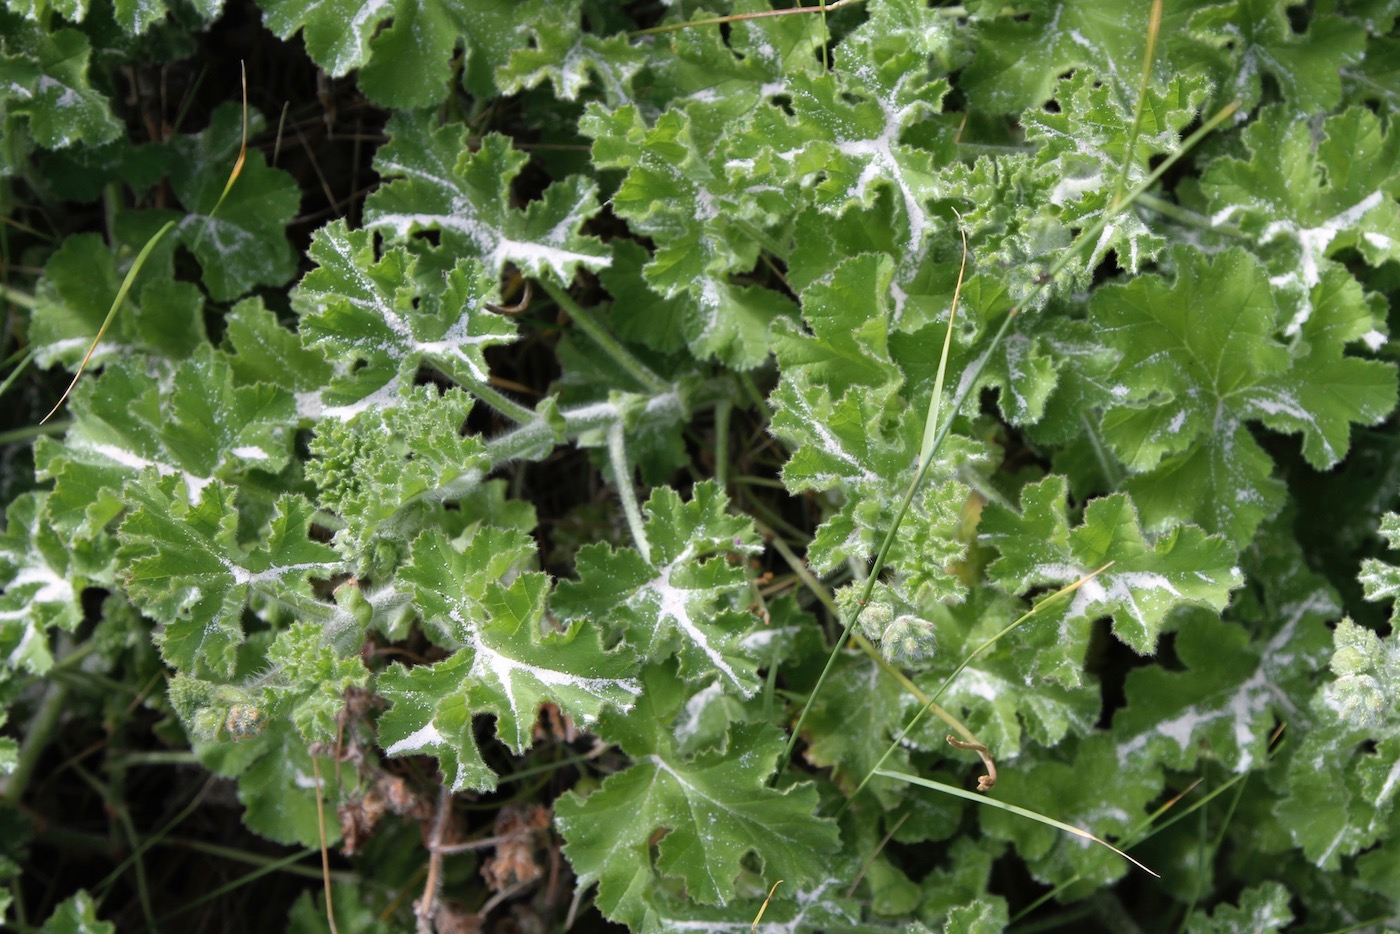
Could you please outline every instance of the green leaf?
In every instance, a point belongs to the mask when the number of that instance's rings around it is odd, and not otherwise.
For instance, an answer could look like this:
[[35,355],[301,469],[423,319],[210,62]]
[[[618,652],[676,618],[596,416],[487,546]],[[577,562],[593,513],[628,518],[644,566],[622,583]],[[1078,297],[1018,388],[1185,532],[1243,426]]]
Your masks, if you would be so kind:
[[30,136],[45,149],[60,149],[78,144],[99,145],[117,138],[122,132],[123,126],[112,114],[106,98],[89,85],[88,70],[92,50],[88,37],[76,29],[60,29],[47,33],[27,21],[17,25],[7,15],[4,38],[0,42],[0,103],[6,112],[27,118]]
[[1003,930],[1009,923],[1007,906],[1005,900],[996,896],[989,896],[949,910],[943,934],[979,934],[990,931]]
[[[1343,617],[1333,632],[1335,650],[1329,664],[1336,679],[1317,690],[1310,708],[1311,718],[1289,765],[1284,786],[1287,792],[1275,809],[1296,844],[1320,869],[1335,870],[1342,859],[1400,834],[1400,742],[1397,738],[1400,714],[1395,698],[1400,687],[1400,649],[1393,633],[1384,639]],[[1319,763],[1345,763],[1345,769],[1328,769]]]
[[[262,285],[281,286],[291,279],[296,269],[296,259],[284,230],[298,211],[301,189],[287,173],[267,166],[261,150],[250,147],[238,176],[226,198],[221,199],[239,154],[243,116],[239,106],[229,103],[215,110],[210,126],[201,134],[179,137],[171,144],[173,156],[171,187],[188,213],[177,228],[180,238],[201,263],[204,283],[214,299],[229,302]],[[249,133],[261,129],[261,118],[255,113],[249,115]]]
[[318,264],[295,288],[292,301],[301,314],[301,332],[308,343],[336,359],[378,372],[396,372],[400,382],[410,382],[424,362],[461,379],[486,383],[489,369],[484,356],[487,347],[511,343],[517,338],[514,322],[486,307],[498,298],[496,278],[473,259],[460,258],[444,276],[420,273],[418,259],[402,247],[391,247],[376,255],[375,235],[368,230],[350,231],[343,220],[337,220],[316,232],[308,253]]
[[[1275,309],[1263,268],[1238,248],[1208,261],[1198,253],[1181,250],[1176,254],[1180,269],[1173,285],[1154,276],[1098,289],[1090,311],[1105,341],[1120,352],[1117,362],[1106,376],[1119,403],[1103,414],[1103,437],[1135,475],[1127,484],[1149,528],[1160,529],[1188,520],[1243,545],[1282,502],[1282,486],[1272,474],[1271,461],[1245,426],[1254,419],[1278,430],[1303,433],[1305,456],[1318,468],[1332,467],[1346,452],[1351,423],[1371,424],[1383,418],[1396,403],[1395,372],[1391,366],[1345,356],[1342,344],[1355,319],[1356,289],[1316,289],[1317,307],[1302,340],[1289,347],[1274,339]],[[1347,321],[1339,336],[1331,329]]]
[[340,795],[334,765],[329,759],[320,762],[322,813],[318,820],[316,788],[316,774],[307,743],[298,735],[289,722],[274,720],[260,733],[237,743],[222,741],[207,742],[195,740],[194,750],[206,767],[218,775],[237,779],[239,800],[245,808],[243,820],[248,829],[271,840],[286,844],[316,847],[320,842],[323,821],[328,846],[338,839],[338,822],[334,804]]
[[[55,627],[72,633],[84,619],[82,592],[89,584],[110,585],[113,580],[113,541],[106,535],[93,540],[65,536],[49,522],[45,508],[48,495],[28,493],[11,501],[6,510],[6,527],[0,537],[0,654],[6,669],[42,676],[53,666],[48,630]],[[9,678],[9,672],[0,669],[0,683]]]
[[[1372,558],[1363,560],[1358,578],[1363,587],[1364,599],[1375,602],[1390,600],[1393,604],[1392,621],[1400,612],[1400,567]],[[1400,514],[1388,513],[1381,518],[1379,534],[1385,539],[1392,550],[1400,549]]]
[[730,181],[720,156],[708,150],[687,112],[669,109],[649,128],[637,107],[628,105],[611,112],[590,104],[580,122],[580,132],[593,139],[593,159],[599,167],[629,170],[611,201],[614,212],[629,221],[633,230],[654,240],[657,249],[642,271],[648,284],[668,300],[688,296],[680,327],[697,357],[716,357],[736,368],[750,369],[767,358],[767,332],[771,321],[790,306],[776,292],[736,287],[728,277],[754,269],[764,236],[758,231],[775,223],[787,206],[772,194],[748,195],[743,184]]
[[1229,50],[1234,73],[1225,83],[1246,113],[1260,102],[1265,75],[1280,89],[1292,115],[1302,117],[1332,110],[1341,102],[1341,74],[1362,63],[1366,37],[1365,27],[1354,19],[1321,9],[1308,18],[1306,30],[1299,30],[1291,23],[1286,7],[1270,0],[1236,0],[1209,5],[1192,13],[1187,27],[1192,37]]
[[[1022,119],[1028,141],[1040,144],[1034,158],[1035,173],[1046,187],[1045,199],[1057,208],[1057,220],[1068,229],[1082,230],[1090,227],[1114,206],[1114,199],[1136,189],[1148,176],[1160,158],[1180,151],[1184,128],[1195,121],[1208,92],[1204,78],[1189,80],[1178,76],[1162,89],[1148,86],[1140,106],[1140,122],[1135,123],[1136,110],[1124,102],[1109,85],[1095,81],[1092,71],[1080,70],[1058,88],[1059,111],[1051,113],[1031,108]],[[1139,213],[1130,210],[1117,213],[1082,260],[1085,269],[1097,268],[1111,249],[1116,253],[1118,265],[1134,274],[1158,256],[1167,243]],[[1030,201],[1027,208],[1044,213],[1046,204],[1038,198]]]
[[1044,611],[1065,636],[1076,622],[1111,615],[1115,634],[1141,655],[1153,652],[1166,617],[1180,606],[1197,606],[1221,611],[1243,579],[1230,544],[1219,536],[1208,536],[1195,527],[1179,526],[1151,543],[1145,538],[1130,498],[1121,494],[1094,500],[1085,508],[1082,526],[1070,530],[1066,510],[1067,482],[1057,474],[1021,490],[1021,515],[992,502],[982,513],[981,532],[1002,554],[988,569],[990,579],[1017,595],[1037,587],[1067,585],[1113,561],[1113,565],[1082,585],[1061,606]]
[[[930,151],[900,141],[902,133],[938,110],[949,85],[942,79],[929,80],[922,68],[900,73],[858,69],[855,77],[796,74],[785,87],[791,98],[791,118],[781,109],[767,104],[755,111],[753,127],[736,146],[730,163],[750,173],[747,184],[789,188],[794,180],[808,187],[818,209],[837,217],[849,210],[873,205],[882,186],[891,188],[897,210],[896,228],[902,232],[899,281],[904,282],[927,254],[939,225],[926,202],[944,193]],[[777,139],[785,142],[781,151],[772,144]],[[896,319],[902,309],[896,294]]]
[[[1062,744],[1056,751],[1026,758],[1004,772],[992,794],[996,799],[1038,812],[1110,840],[1122,836],[1147,814],[1148,805],[1159,795],[1163,784],[1161,769],[1146,759],[1121,759],[1109,735],[1097,733],[1079,741]],[[977,809],[980,824],[990,838],[1011,841],[1033,877],[1052,886],[1077,878],[1102,886],[1134,870],[1130,863],[1104,846],[1086,845],[1084,839],[999,808],[983,807]],[[1088,775],[1111,776],[1111,783],[1086,781]]]
[[1115,715],[1112,729],[1119,740],[1119,761],[1159,761],[1173,769],[1192,769],[1204,750],[1235,772],[1245,772],[1263,762],[1276,718],[1292,721],[1299,716],[1299,699],[1308,695],[1330,644],[1327,624],[1340,609],[1329,587],[1306,567],[1302,552],[1284,536],[1260,536],[1275,541],[1268,550],[1256,548],[1245,555],[1244,566],[1250,585],[1240,593],[1230,619],[1223,622],[1202,611],[1183,616],[1172,647],[1183,668],[1173,671],[1156,665],[1130,671],[1125,684],[1127,707]]
[[[317,622],[300,621],[278,634],[266,652],[271,675],[264,678],[261,693],[266,716],[290,720],[306,743],[334,743],[338,733],[337,717],[346,707],[347,692],[365,687],[369,675],[357,651],[345,658],[326,639],[332,634],[340,636],[334,629]],[[350,641],[340,637],[337,642]]]
[[39,929],[40,934],[113,934],[117,929],[112,923],[99,920],[97,916],[97,904],[85,889],[80,889],[77,893],[65,900],[56,907],[53,913]]
[[378,677],[375,691],[392,705],[378,720],[378,742],[387,756],[424,755],[437,757],[445,786],[456,792],[469,790],[490,791],[496,788],[496,774],[483,762],[473,734],[472,714],[462,685],[472,664],[471,652],[462,650],[448,658],[430,665],[420,665],[410,668],[393,664]]
[[255,471],[271,474],[282,470],[291,460],[296,408],[290,393],[267,384],[244,385],[236,383],[228,359],[205,344],[198,347],[192,357],[166,375],[148,374],[136,361],[108,367],[99,378],[80,383],[69,404],[74,420],[61,445],[50,442],[37,445],[36,464],[42,475],[57,480],[48,508],[62,529],[77,529],[89,537],[113,518],[121,506],[112,495],[129,479],[151,466],[164,475],[179,477],[192,497],[214,479],[235,480]]
[[1209,915],[1200,910],[1193,912],[1187,922],[1186,931],[1190,934],[1266,934],[1286,930],[1296,917],[1290,906],[1291,896],[1287,888],[1276,882],[1267,882],[1245,890],[1240,896],[1237,905],[1229,904],[1218,906]]
[[119,530],[122,546],[118,553],[127,592],[136,605],[163,624],[155,639],[168,663],[184,671],[232,675],[237,647],[243,642],[242,615],[250,597],[263,592],[283,600],[314,601],[308,578],[330,578],[341,566],[333,551],[307,537],[313,509],[304,499],[288,495],[277,500],[271,521],[254,545],[240,543],[234,489],[217,480],[202,488],[192,504],[183,479],[146,470],[123,491],[129,511]]
[[596,626],[580,622],[563,631],[552,630],[543,620],[550,579],[539,572],[517,573],[519,561],[531,553],[530,540],[524,533],[488,528],[478,531],[459,546],[439,532],[426,532],[415,541],[410,560],[398,577],[409,587],[425,625],[445,644],[463,646],[471,665],[458,683],[472,710],[496,713],[498,736],[518,754],[528,748],[539,707],[548,701],[587,727],[606,705],[629,710],[641,688],[632,676],[636,661],[623,652],[604,652]]
[[[804,886],[789,885],[787,879],[767,901],[761,891],[757,897],[736,898],[720,908],[699,904],[685,894],[658,887],[649,893],[645,916],[636,929],[644,934],[669,934],[676,931],[699,930],[725,934],[778,934],[801,931],[840,931],[852,934],[887,934],[888,926],[861,922],[861,901],[844,893],[851,883],[845,879],[832,877]],[[762,915],[755,928],[754,921],[762,911]]]
[[[1101,690],[1094,674],[1084,672],[1084,655],[1089,639],[1087,620],[1071,626],[1058,625],[1054,612],[1041,611],[958,672],[938,702],[959,717],[998,759],[1018,757],[1037,747],[1057,746],[1068,736],[1088,734],[1101,714]],[[940,689],[963,660],[1025,612],[1025,604],[989,588],[978,588],[963,605],[937,607],[928,612],[940,649],[933,663],[914,680],[929,695]],[[946,725],[928,715],[909,740],[919,747],[948,755]],[[910,718],[919,706],[908,701],[905,716]]]
[[645,663],[676,657],[687,681],[698,682],[717,678],[727,687],[747,697],[758,687],[754,661],[740,649],[740,640],[758,621],[740,608],[747,604],[749,583],[743,567],[730,562],[729,555],[753,555],[760,550],[750,519],[728,515],[729,500],[715,483],[697,483],[687,504],[670,487],[657,487],[644,507],[644,530],[651,552],[647,559],[632,548],[616,550],[601,542],[583,547],[577,554],[578,581],[561,581],[550,609],[563,620],[590,619],[629,645]]
[[397,406],[368,408],[351,421],[322,420],[309,446],[314,459],[306,463],[307,476],[319,487],[318,504],[344,521],[335,538],[335,546],[348,561],[367,568],[376,557],[375,548],[395,542],[402,551],[423,527],[441,522],[444,504],[476,487],[491,463],[481,438],[460,433],[472,405],[471,398],[455,388],[440,397],[432,387],[420,387],[401,397]]
[[549,186],[539,200],[531,202],[523,211],[512,206],[510,185],[528,160],[506,137],[492,133],[481,139],[479,148],[473,146],[467,129],[452,125],[437,127],[427,114],[398,114],[388,124],[389,142],[376,153],[375,169],[390,182],[376,190],[366,201],[365,226],[402,240],[419,231],[438,231],[445,247],[479,258],[489,272],[498,275],[509,261],[528,277],[548,276],[567,285],[580,267],[594,271],[610,265],[609,252],[603,243],[579,232],[584,222],[598,211],[595,182],[577,175]]
[[[36,303],[31,320],[30,338],[35,346],[37,364],[44,367],[60,363],[74,371],[86,355],[105,320],[135,252],[123,254],[121,266],[98,234],[81,234],[67,239],[48,261],[35,293]],[[126,304],[115,317],[104,338],[94,352],[90,363],[136,351],[177,360],[192,355],[200,344],[207,342],[203,321],[204,301],[196,285],[169,280],[169,271],[152,262],[138,278]]]
[[[795,887],[820,879],[825,871],[824,857],[838,847],[835,823],[814,818],[818,795],[809,784],[774,790],[767,783],[783,744],[780,733],[769,726],[743,725],[733,729],[728,751],[707,753],[690,759],[678,755],[667,727],[685,699],[683,682],[663,668],[650,668],[645,677],[646,689],[630,716],[607,715],[598,731],[633,757],[633,766],[606,779],[600,788],[585,798],[568,791],[556,804],[556,820],[581,886],[599,882],[597,905],[608,918],[637,927],[644,915],[647,897],[660,876],[683,878],[689,899],[702,904],[723,905],[734,899],[743,856],[753,851],[762,862],[764,878],[783,879]],[[652,840],[663,830],[653,863]]]
[[297,394],[299,410],[303,407],[303,400],[332,381],[333,368],[322,350],[304,346],[297,334],[281,326],[275,314],[266,307],[260,298],[254,297],[238,302],[224,318],[228,360],[238,384],[264,383],[281,387]]
[[507,64],[495,71],[495,83],[504,94],[515,94],[549,81],[557,100],[576,101],[584,89],[594,83],[609,106],[619,106],[634,100],[632,82],[647,60],[647,51],[621,34],[605,38],[580,29],[579,2],[565,5],[553,0],[534,0],[516,6],[530,8],[526,28],[530,45],[512,49]]
[[1220,158],[1208,165],[1201,176],[1201,187],[1208,200],[1212,224],[1237,226],[1250,240],[1270,272],[1270,284],[1279,296],[1287,319],[1285,335],[1297,335],[1317,310],[1317,289],[1329,270],[1345,268],[1331,256],[1353,248],[1373,267],[1400,258],[1400,135],[1384,131],[1377,116],[1364,108],[1352,108],[1324,120],[1318,135],[1282,107],[1269,107],[1242,133],[1250,159]]
[[809,379],[829,392],[832,398],[839,398],[856,385],[878,398],[899,386],[903,375],[891,360],[889,348],[890,290],[895,265],[888,255],[871,253],[846,259],[802,292],[802,316],[807,329],[787,320],[774,329],[773,346],[784,377]]
[[976,107],[999,113],[1016,113],[1041,104],[1053,97],[1059,76],[1085,68],[1110,79],[1114,93],[1131,106],[1141,68],[1147,24],[1147,5],[1109,11],[1093,0],[1037,0],[1014,9],[992,6],[976,18],[976,55],[961,82]]
[[[813,696],[806,722],[808,742],[804,755],[808,762],[818,767],[832,768],[834,779],[848,794],[867,777],[888,749],[894,736],[902,728],[905,700],[902,687],[867,656],[846,655],[839,659],[819,694]],[[873,779],[869,787],[887,808],[895,806],[901,798],[886,779]],[[883,767],[901,771],[908,767],[908,751],[900,747],[883,763]]]

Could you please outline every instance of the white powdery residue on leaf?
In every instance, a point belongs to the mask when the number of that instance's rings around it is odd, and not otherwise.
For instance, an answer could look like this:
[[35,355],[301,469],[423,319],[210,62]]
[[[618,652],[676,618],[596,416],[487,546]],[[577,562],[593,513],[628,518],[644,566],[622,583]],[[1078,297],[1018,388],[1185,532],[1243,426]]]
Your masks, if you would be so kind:
[[396,0],[369,0],[359,7],[346,25],[340,41],[336,43],[329,62],[318,62],[332,78],[344,76],[352,69],[362,66],[365,61],[362,36],[375,30],[366,28],[375,26],[393,13]]
[[254,251],[262,239],[249,231],[226,220],[208,215],[191,213],[181,220],[177,227],[181,232],[198,226],[196,233],[198,242],[211,245],[222,256],[232,256]]
[[414,343],[413,350],[426,356],[440,355],[461,361],[467,366],[473,378],[485,383],[489,377],[472,355],[466,352],[464,348],[493,345],[512,342],[514,337],[491,333],[475,335],[466,332],[468,317],[464,316],[454,324],[441,339],[434,341],[419,341]]
[[1400,759],[1396,759],[1392,766],[1376,797],[1374,804],[1377,809],[1383,806],[1390,798],[1400,784]]
[[1006,696],[1017,687],[1007,680],[996,676],[974,667],[967,667],[954,680],[949,689],[949,693],[968,695],[992,703],[996,702],[998,697]]
[[[520,722],[522,714],[517,705],[512,679],[517,673],[526,675],[542,685],[553,688],[570,688],[591,696],[601,702],[614,704],[624,712],[631,709],[632,702],[619,702],[618,691],[634,698],[640,696],[642,689],[639,681],[629,678],[587,678],[568,672],[534,665],[511,658],[489,646],[474,633],[472,640],[474,655],[471,674],[478,677],[488,672],[494,677],[509,701],[512,715]],[[559,703],[585,725],[591,723],[593,718],[570,703],[568,698],[550,698]]]
[[[56,341],[35,348],[35,359],[39,366],[46,368],[59,361],[62,355],[70,351],[86,352],[92,345],[92,339],[89,335]],[[141,348],[128,344],[104,342],[92,349],[92,355],[88,359],[88,366],[94,366],[99,361],[112,357],[123,358],[136,355],[144,352]]]
[[699,731],[701,716],[710,703],[721,698],[723,693],[720,683],[716,681],[694,695],[687,701],[673,728],[673,736],[678,743],[683,743]]
[[321,391],[297,395],[298,414],[310,417],[332,418],[345,422],[349,422],[362,412],[370,409],[385,410],[397,407],[400,393],[400,380],[397,375],[374,392],[355,402],[337,406],[325,406]]
[[289,574],[300,574],[313,571],[323,571],[328,576],[341,567],[340,562],[313,562],[271,567],[261,571],[253,571],[235,563],[224,556],[214,556],[229,573],[237,586],[270,581],[279,581]]
[[[38,83],[38,90],[41,94],[55,88],[63,88],[54,104],[59,107],[72,107],[78,103],[78,97],[74,89],[60,82],[48,75],[40,75]],[[68,142],[69,138],[64,136],[64,145]]]
[[30,655],[30,645],[41,636],[40,627],[34,624],[33,620],[25,618],[24,610],[3,614],[0,618],[20,618],[24,620],[24,631],[19,641],[6,659],[7,665],[12,669],[18,670],[22,666],[33,674],[44,675],[51,665],[51,657],[46,645],[38,654],[40,661],[36,662]]
[[884,112],[886,121],[879,137],[872,139],[837,141],[837,150],[852,158],[868,158],[869,160],[855,184],[853,196],[857,201],[865,201],[870,184],[881,178],[892,182],[901,194],[909,227],[907,254],[920,260],[924,253],[924,242],[929,220],[920,200],[911,187],[896,159],[893,148],[897,143],[902,123],[914,111],[925,105],[921,103],[912,104],[893,111],[878,97],[876,101]]
[[229,453],[238,458],[245,460],[266,461],[271,459],[271,455],[262,448],[254,446],[240,446],[231,449]]
[[1149,623],[1138,603],[1140,596],[1157,590],[1179,599],[1183,596],[1167,577],[1155,572],[1133,571],[1114,573],[1111,569],[1102,575],[1087,581],[1076,591],[1068,613],[1069,617],[1088,616],[1091,607],[1104,604],[1115,604],[1125,607],[1131,617],[1144,627]]
[[1387,335],[1378,330],[1372,329],[1361,336],[1360,340],[1362,340],[1370,350],[1374,352],[1378,351],[1385,346],[1389,339]]
[[1322,445],[1329,465],[1336,463],[1340,456],[1318,424],[1315,416],[1291,394],[1280,389],[1274,388],[1255,393],[1250,400],[1250,407],[1269,416],[1285,416],[1311,427],[1315,437]]
[[1228,222],[1234,214],[1241,210],[1242,206],[1238,204],[1231,204],[1221,210],[1210,216],[1209,222],[1212,227],[1218,227]]
[[1381,250],[1390,250],[1394,244],[1392,238],[1382,234],[1368,231],[1363,233],[1363,239],[1372,246]]
[[1101,187],[1105,179],[1101,172],[1097,172],[1091,176],[1081,178],[1063,177],[1052,191],[1049,197],[1051,203],[1058,206],[1063,205],[1070,200],[1077,201],[1084,193],[1096,191]]
[[[724,921],[685,920],[666,917],[659,918],[663,930],[698,934],[794,934],[817,929],[814,924],[829,926],[835,918],[855,929],[860,918],[833,901],[833,889],[839,897],[842,880],[826,878],[811,889],[784,893],[784,897],[793,899],[798,905],[798,912],[788,921],[729,922]],[[819,909],[823,912],[810,919],[808,915]]]
[[[13,593],[16,589],[38,584],[38,589],[24,598],[27,604],[40,604],[71,603],[75,598],[75,593],[71,583],[65,578],[55,573],[51,568],[31,565],[20,569],[6,586],[5,591]],[[0,618],[17,618],[27,613],[27,608],[12,614],[2,614]]]
[[[1064,584],[1079,579],[1085,572],[1076,565],[1066,562],[1044,562],[1036,565],[1018,579],[1018,586],[1023,589],[1039,584]],[[1092,586],[1099,587],[1093,580],[1086,582],[1085,587]],[[1101,587],[1098,592],[1102,593]]]
[[411,755],[424,753],[430,749],[443,743],[444,738],[432,721],[405,737],[391,744],[385,748],[385,754],[389,756]]
[[1123,765],[1143,749],[1155,734],[1172,739],[1183,752],[1188,748],[1199,727],[1227,719],[1233,723],[1233,737],[1238,747],[1239,759],[1232,767],[1237,774],[1248,771],[1253,766],[1254,756],[1250,748],[1259,737],[1253,731],[1253,723],[1274,703],[1289,717],[1297,716],[1297,708],[1276,683],[1295,663],[1295,655],[1289,648],[1304,617],[1309,614],[1325,617],[1340,609],[1324,591],[1315,591],[1304,599],[1281,607],[1280,612],[1287,615],[1285,623],[1263,648],[1255,671],[1221,702],[1213,699],[1193,705],[1173,718],[1158,724],[1119,746],[1116,755]]
[[501,237],[490,252],[489,261],[498,270],[507,261],[515,262],[527,275],[540,275],[546,267],[565,283],[571,280],[574,267],[581,265],[591,270],[603,269],[611,265],[611,257],[578,252],[544,244],[519,241]]
[[657,611],[659,623],[672,622],[685,638],[699,649],[716,669],[720,671],[747,699],[756,689],[745,685],[718,649],[711,645],[709,639],[692,618],[687,600],[689,593],[671,584],[672,570],[683,562],[691,560],[688,548],[676,560],[660,569],[658,576],[638,590],[638,595],[654,594],[658,601]]
[[161,476],[181,476],[192,502],[198,500],[204,488],[213,482],[213,478],[196,476],[165,463],[146,459],[129,450],[105,443],[98,443],[81,446],[86,450],[106,458],[123,467],[137,471],[153,466]]
[[768,647],[774,639],[783,636],[793,636],[802,631],[801,627],[795,626],[783,626],[773,628],[756,630],[745,635],[739,642],[741,649],[751,653]]
[[1275,221],[1266,226],[1260,237],[1260,244],[1266,244],[1282,236],[1291,237],[1299,244],[1299,269],[1270,278],[1270,283],[1279,288],[1300,293],[1300,307],[1285,329],[1285,336],[1296,335],[1312,313],[1310,292],[1321,280],[1319,261],[1325,258],[1325,250],[1339,234],[1358,223],[1371,209],[1381,203],[1382,192],[1377,190],[1346,210],[1339,213],[1317,227],[1305,228],[1292,221]]

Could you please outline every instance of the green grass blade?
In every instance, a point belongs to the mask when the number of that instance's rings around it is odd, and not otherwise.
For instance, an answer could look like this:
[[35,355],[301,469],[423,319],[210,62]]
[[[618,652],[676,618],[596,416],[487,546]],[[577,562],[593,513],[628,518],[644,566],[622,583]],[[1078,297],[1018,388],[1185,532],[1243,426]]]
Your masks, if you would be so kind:
[[1102,845],[1155,877],[1160,878],[1158,874],[1126,853],[1090,832],[1039,813],[1035,811],[939,782],[903,773],[877,770],[876,775],[920,786],[1016,814]]
[[66,401],[124,301],[139,273],[157,244],[177,223],[172,220],[166,222],[144,245],[123,280],[114,299],[107,315],[69,385],[53,408],[40,420],[40,424],[47,422]]

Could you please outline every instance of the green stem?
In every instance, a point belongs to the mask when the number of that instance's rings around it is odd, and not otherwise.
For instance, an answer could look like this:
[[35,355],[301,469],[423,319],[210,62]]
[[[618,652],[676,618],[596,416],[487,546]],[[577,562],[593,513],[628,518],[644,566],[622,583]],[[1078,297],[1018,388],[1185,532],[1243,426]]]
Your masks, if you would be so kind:
[[649,542],[646,536],[645,527],[633,484],[626,452],[623,421],[619,419],[613,423],[608,432],[608,449],[611,467],[628,526],[639,554],[647,564],[651,563]]
[[[158,918],[157,923],[163,925],[172,919],[210,901],[243,887],[270,873],[285,869],[302,860],[319,853],[319,847],[310,847],[265,864],[260,868],[209,892],[205,893],[194,900]],[[313,872],[316,879],[322,878],[322,873],[319,869]]]
[[72,425],[72,419],[65,419],[56,421],[47,422],[41,425],[31,425],[0,433],[0,445],[4,445],[20,443],[42,436],[48,436],[62,434]]
[[16,767],[5,781],[5,787],[0,803],[10,807],[18,807],[28,783],[43,753],[51,741],[65,708],[68,691],[67,687],[55,681],[48,681],[41,702],[20,745]]
[[1090,445],[1102,471],[1108,481],[1110,489],[1118,490],[1123,478],[1121,473],[1118,469],[1116,460],[1106,448],[1095,426],[1086,412],[1080,411],[1080,418]]
[[540,279],[540,284],[556,303],[567,312],[573,321],[626,372],[640,384],[654,393],[663,393],[673,388],[635,357],[600,324],[594,316],[571,298],[566,291],[545,279]]
[[462,374],[453,373],[453,377],[464,389],[493,409],[518,424],[528,423],[536,417],[536,413],[531,409],[513,400],[487,383]]
[[714,479],[721,489],[726,489],[728,485],[729,434],[733,403],[729,400],[721,400],[715,407],[714,446]]
[[33,295],[6,285],[0,284],[0,298],[11,303],[32,311],[37,305],[37,300]]
[[[493,468],[511,460],[526,459],[540,459],[553,450],[560,440],[556,433],[556,423],[537,413],[531,421],[488,441],[487,448]],[[711,405],[726,397],[725,387],[716,381],[699,388],[696,399],[683,398],[680,390],[672,387],[648,399],[639,416],[642,423],[669,425],[683,421],[689,408]],[[562,432],[563,438],[576,438],[582,434],[606,432],[612,424],[622,418],[622,410],[615,403],[604,401],[559,410],[557,414],[564,423]]]
[[1141,206],[1170,218],[1184,225],[1197,229],[1235,237],[1246,237],[1245,232],[1235,225],[1214,222],[1206,216],[1163,198],[1150,194],[1144,193],[1139,195],[1137,201]]
[[8,391],[10,387],[25,371],[34,359],[33,346],[23,351],[17,364],[0,385],[0,398]]

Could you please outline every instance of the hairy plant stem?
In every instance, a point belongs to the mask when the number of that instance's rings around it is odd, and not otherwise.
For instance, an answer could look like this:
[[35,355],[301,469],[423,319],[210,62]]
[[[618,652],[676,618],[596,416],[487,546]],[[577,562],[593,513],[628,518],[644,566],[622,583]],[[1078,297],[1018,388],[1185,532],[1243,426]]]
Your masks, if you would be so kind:
[[608,450],[610,463],[627,523],[638,553],[647,564],[651,564],[650,547],[632,479],[630,465],[627,459],[623,421],[619,418],[608,430]]
[[453,378],[467,391],[494,410],[517,424],[525,424],[536,417],[536,413],[531,409],[515,401],[484,381],[454,373]]

